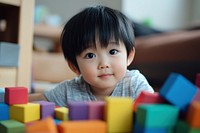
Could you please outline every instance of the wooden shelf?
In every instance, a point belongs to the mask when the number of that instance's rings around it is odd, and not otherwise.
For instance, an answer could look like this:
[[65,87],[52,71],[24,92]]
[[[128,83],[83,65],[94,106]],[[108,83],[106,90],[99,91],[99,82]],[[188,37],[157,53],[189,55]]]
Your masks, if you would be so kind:
[[34,26],[34,35],[35,37],[44,38],[51,40],[54,42],[54,52],[59,52],[61,51],[60,46],[60,38],[63,27],[53,26],[51,26],[43,24],[38,24]]
[[20,6],[22,0],[0,0],[0,3],[10,5],[16,6]]
[[[16,76],[13,75],[16,81],[17,82],[6,82],[8,83],[4,82],[9,80],[6,79],[4,80],[2,79],[7,78],[6,76],[0,77],[0,85],[1,87],[12,86],[23,86],[29,88],[30,88],[31,84],[31,78],[32,58],[32,53],[33,37],[34,13],[34,9],[35,1],[33,0],[0,0],[0,12],[2,12],[0,18],[4,20],[6,20],[6,26],[7,26],[5,31],[0,31],[0,41],[6,41],[15,43],[20,45],[19,62],[19,67],[16,68]],[[8,73],[10,69],[0,69],[0,73],[3,71],[8,71]]]

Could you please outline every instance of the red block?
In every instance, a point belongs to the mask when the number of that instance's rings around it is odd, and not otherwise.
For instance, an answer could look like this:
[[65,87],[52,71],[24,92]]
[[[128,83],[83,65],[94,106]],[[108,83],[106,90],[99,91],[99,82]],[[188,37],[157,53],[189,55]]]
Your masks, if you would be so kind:
[[142,91],[138,97],[136,99],[133,106],[133,110],[136,111],[137,110],[137,106],[140,104],[150,104],[161,103],[165,103],[165,101],[159,94],[155,92],[156,93],[151,93],[146,91]]
[[200,74],[199,72],[196,76],[196,80],[195,83],[198,88],[200,88]]
[[5,90],[5,103],[10,104],[8,105],[17,104],[27,104],[28,102],[28,89],[24,87],[6,87]]

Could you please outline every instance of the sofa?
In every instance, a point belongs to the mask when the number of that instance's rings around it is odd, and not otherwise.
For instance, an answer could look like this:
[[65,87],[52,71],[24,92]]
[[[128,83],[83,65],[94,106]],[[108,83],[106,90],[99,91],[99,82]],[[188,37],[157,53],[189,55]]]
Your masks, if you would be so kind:
[[183,30],[185,31],[169,32],[158,34],[139,37],[136,38],[136,44],[135,42],[136,52],[135,59],[129,67],[129,69],[138,69],[145,75],[149,82],[154,88],[158,88],[158,89],[162,86],[169,75],[170,73],[174,72],[179,73],[186,77],[188,79],[193,83],[195,83],[196,75],[198,73],[200,73],[200,30]]

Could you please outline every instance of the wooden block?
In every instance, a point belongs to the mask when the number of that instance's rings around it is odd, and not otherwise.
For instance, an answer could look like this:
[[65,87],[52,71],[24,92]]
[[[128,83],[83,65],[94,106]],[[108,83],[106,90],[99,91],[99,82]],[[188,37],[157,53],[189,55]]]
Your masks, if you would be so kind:
[[3,120],[8,120],[9,118],[9,106],[7,104],[1,103],[0,104],[0,121]]
[[69,119],[72,120],[88,120],[88,104],[85,102],[74,102],[70,101],[72,102],[68,102],[69,114]]
[[145,127],[150,128],[172,128],[176,125],[177,119],[178,121],[179,109],[177,107],[165,104],[142,104],[138,106],[136,114],[136,123],[137,123]]
[[68,119],[69,109],[65,107],[57,107],[53,110],[55,110],[55,118],[59,120],[65,121],[69,119],[69,117]]
[[24,124],[19,122],[15,120],[7,120],[3,121],[0,121],[0,133],[25,133],[25,125]]
[[140,104],[151,104],[156,103],[154,104],[159,103],[165,103],[164,97],[163,99],[159,94],[155,92],[156,93],[151,93],[146,91],[142,91],[139,96],[138,96],[134,102],[133,110],[136,111],[137,110],[137,106]]
[[174,105],[181,109],[181,111],[186,112],[189,104],[190,103],[197,92],[197,89],[195,85],[191,83],[191,82],[181,75],[176,73],[171,73],[167,79],[164,84],[161,88],[159,94],[169,102],[173,105]]
[[188,110],[187,117],[187,121],[192,128],[200,128],[200,102],[195,101],[191,103]]
[[36,103],[40,104],[40,119],[43,119],[49,117],[49,116],[54,117],[54,113],[55,103],[46,101],[36,101],[32,103]]
[[104,120],[104,112],[105,102],[101,101],[95,101],[93,102],[87,102],[88,106],[88,119],[91,120]]
[[200,73],[197,73],[196,76],[195,84],[199,89],[200,87]]
[[88,121],[83,120],[79,121],[68,121],[60,123],[57,127],[58,127],[58,129],[59,133],[106,133],[106,122],[98,120],[92,120]]
[[29,103],[27,104],[20,104],[16,105],[18,104],[12,105],[10,107],[10,119],[12,119],[25,123],[38,120],[40,119],[40,105],[36,103]]
[[55,124],[54,125],[54,121],[53,118],[49,117],[46,118],[39,121],[33,122],[30,126],[26,126],[26,133],[57,133],[57,128]]
[[105,119],[107,123],[107,128],[108,126],[107,132],[123,132],[123,133],[127,132],[131,132],[133,128],[132,129],[133,123],[133,108],[132,110],[133,103],[131,98],[127,97],[109,97],[105,98],[105,100]]
[[5,90],[5,103],[10,104],[8,105],[19,104],[27,104],[28,102],[28,89],[24,87],[6,87]]

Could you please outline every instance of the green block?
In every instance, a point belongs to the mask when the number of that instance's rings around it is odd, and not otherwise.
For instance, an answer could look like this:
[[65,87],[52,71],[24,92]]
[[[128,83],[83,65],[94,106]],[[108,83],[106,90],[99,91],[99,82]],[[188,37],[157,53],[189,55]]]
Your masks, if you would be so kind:
[[25,125],[22,123],[15,120],[3,120],[5,121],[0,121],[0,133],[25,133]]
[[175,133],[200,133],[200,128],[191,128],[185,121],[179,120],[177,124],[175,129]]
[[145,127],[150,128],[156,128],[154,127],[161,128],[174,128],[177,122],[179,113],[179,109],[176,107],[171,105],[163,104],[141,104],[143,105],[139,105],[136,114],[136,122]]

